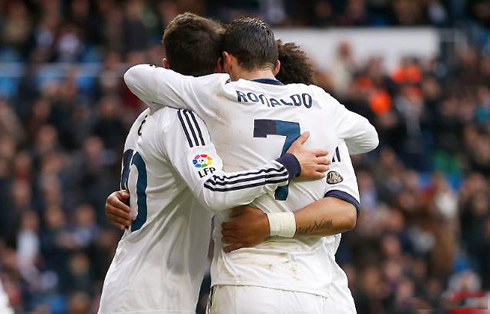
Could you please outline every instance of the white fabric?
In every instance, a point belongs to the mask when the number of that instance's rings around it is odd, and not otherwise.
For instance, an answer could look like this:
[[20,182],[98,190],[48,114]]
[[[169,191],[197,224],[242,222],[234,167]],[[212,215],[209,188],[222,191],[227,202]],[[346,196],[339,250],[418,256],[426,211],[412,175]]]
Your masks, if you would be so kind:
[[323,314],[327,313],[336,314],[339,312],[327,311],[328,298],[306,293],[258,287],[250,286],[222,286],[218,285],[213,287],[211,298],[207,310],[208,314]]
[[347,276],[340,266],[335,262],[335,255],[341,240],[341,233],[333,236],[335,240],[333,245],[330,245],[326,240],[325,244],[329,249],[333,249],[333,254],[330,254],[327,263],[331,266],[329,266],[332,271],[332,281],[328,292],[329,296],[326,307],[328,311],[324,313],[347,314],[355,314],[357,313],[353,297],[349,288],[348,287],[348,280]]
[[294,236],[296,232],[296,224],[295,217],[293,212],[285,212],[283,213],[267,213],[268,220],[269,222],[270,236],[275,236],[286,237],[290,238]]
[[[206,76],[196,77],[185,76],[173,71],[150,65],[138,65],[129,69],[124,75],[124,79],[129,89],[137,96],[148,104],[152,110],[157,110],[165,106],[192,110],[207,122],[211,118],[219,121],[222,127],[236,126],[236,122],[241,121],[239,117],[245,114],[255,113],[252,118],[260,118],[258,114],[263,113],[267,116],[278,116],[289,121],[300,121],[317,122],[307,128],[302,124],[304,131],[321,127],[325,130],[331,131],[331,135],[322,140],[337,138],[337,142],[333,145],[332,149],[342,140],[346,141],[350,154],[359,154],[368,152],[376,148],[379,142],[376,130],[366,118],[348,110],[334,98],[322,89],[314,85],[294,84],[283,86],[265,84],[241,79],[235,82],[229,82],[228,74],[214,74]],[[290,97],[297,95],[302,97],[304,93],[313,96],[313,105],[310,111],[303,106],[297,106]],[[237,91],[251,93],[252,98],[258,97],[258,102],[252,102],[249,97],[247,102],[238,103],[239,95]],[[285,99],[289,104],[281,102],[271,104],[271,98],[278,100]],[[239,111],[241,115],[228,115]],[[305,118],[301,117],[305,112],[309,112]],[[313,113],[317,114],[316,119],[312,119]],[[232,104],[231,109],[226,105]],[[214,132],[210,129],[212,137]]]
[[10,304],[9,299],[3,288],[2,282],[0,280],[0,313],[5,314],[14,314],[14,310],[11,308]]
[[[344,178],[341,182],[329,184],[326,179],[314,181],[292,181],[286,201],[276,201],[273,192],[258,198],[251,204],[267,213],[288,212],[301,208],[323,197],[329,191],[335,190],[344,192],[359,202],[357,183],[344,140],[348,140],[354,153],[364,152],[374,149],[378,143],[377,133],[366,119],[348,110],[320,88],[299,84],[280,86],[244,80],[230,83],[227,75],[217,74],[197,78],[184,76],[169,70],[140,64],[128,70],[123,78],[131,91],[148,103],[154,112],[165,105],[193,110],[206,122],[219,154],[223,158],[225,171],[235,171],[257,166],[269,160],[279,157],[286,140],[277,129],[277,120],[289,127],[295,125],[298,132],[311,131],[311,136],[306,144],[310,147],[327,149],[332,160],[338,146],[341,158],[330,166]],[[326,296],[332,280],[332,268],[324,262],[334,254],[334,250],[327,250],[324,245],[331,246],[335,241],[335,237],[291,239],[274,238],[253,248],[244,248],[225,255],[222,249],[220,224],[228,219],[229,212],[224,211],[216,214],[214,233],[215,249],[211,272],[213,285],[246,285],[305,292]],[[271,131],[271,122],[276,129]]]
[[[203,122],[191,113],[168,108],[151,114],[147,108],[135,121],[126,140],[125,151],[131,158],[126,160],[130,166],[127,184],[122,181],[122,188],[129,188],[133,224],[130,230],[126,230],[118,245],[116,252],[105,279],[98,313],[194,313],[200,286],[205,270],[211,230],[211,214],[198,201],[215,210],[221,210],[250,202],[256,197],[275,190],[276,186],[288,184],[288,173],[281,163],[272,160],[261,167],[243,172],[228,173],[222,172],[222,162],[210,140],[208,132]],[[275,173],[274,182],[270,182],[266,177],[255,174],[264,172]],[[249,187],[233,179],[234,177],[245,178],[254,185]],[[220,191],[222,187],[233,190],[225,192]],[[123,178],[125,173],[123,160]]]

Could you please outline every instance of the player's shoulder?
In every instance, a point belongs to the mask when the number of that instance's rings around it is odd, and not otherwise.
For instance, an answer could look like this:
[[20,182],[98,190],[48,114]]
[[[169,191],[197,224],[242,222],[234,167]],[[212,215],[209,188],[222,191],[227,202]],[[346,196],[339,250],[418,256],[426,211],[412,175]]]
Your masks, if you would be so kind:
[[318,97],[318,96],[322,97],[333,98],[331,95],[322,88],[316,85],[311,84],[295,83],[292,83],[285,85],[287,88],[292,89],[296,89],[304,91],[314,95]]
[[[326,91],[323,88],[316,85],[305,85],[311,92],[318,96],[324,97],[327,98],[333,98],[333,96],[332,96]],[[303,83],[302,85],[304,85]]]
[[199,83],[197,84],[209,85],[226,84],[230,79],[229,75],[225,73],[215,73],[203,76],[193,77],[194,82]]
[[177,119],[178,113],[183,110],[181,109],[177,109],[169,107],[164,107],[155,111],[151,114],[152,118],[155,122],[160,124],[164,126],[174,123]]
[[159,124],[164,131],[172,130],[176,128],[189,123],[188,121],[192,121],[192,123],[196,124],[199,122],[200,124],[204,123],[202,121],[193,111],[185,109],[177,109],[168,107],[164,107],[156,111],[152,115],[152,119],[156,121],[154,122]]
[[191,88],[194,94],[197,99],[201,99],[217,95],[225,88],[230,79],[229,75],[224,73],[215,73],[207,75],[194,77],[190,81]]
[[125,150],[129,149],[133,149],[136,145],[136,141],[138,137],[138,130],[143,122],[150,114],[151,113],[149,107],[139,114],[139,115],[134,121],[130,129],[126,138],[124,149]]
[[135,133],[135,131],[139,126],[151,113],[150,108],[146,108],[146,109],[142,111],[139,115],[134,121],[130,129],[129,134]]
[[136,124],[139,123],[145,119],[148,115],[150,115],[151,110],[150,108],[146,108],[146,109],[142,111],[136,119],[134,123],[132,124]]
[[313,96],[315,98],[322,104],[322,106],[334,107],[340,105],[339,101],[333,96],[324,89],[323,88],[316,85],[307,85]]

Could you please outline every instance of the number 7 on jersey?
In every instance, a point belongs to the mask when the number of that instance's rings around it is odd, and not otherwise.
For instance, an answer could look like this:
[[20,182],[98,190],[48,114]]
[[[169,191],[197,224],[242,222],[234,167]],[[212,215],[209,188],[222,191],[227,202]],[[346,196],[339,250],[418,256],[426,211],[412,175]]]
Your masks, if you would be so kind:
[[[254,137],[261,138],[265,138],[269,135],[281,135],[286,137],[285,142],[282,149],[281,156],[286,153],[289,148],[294,141],[299,138],[300,134],[300,127],[299,123],[295,122],[277,120],[259,119],[255,119],[254,122]],[[275,194],[275,199],[283,201],[287,199],[288,195],[288,186],[281,186],[276,189]]]

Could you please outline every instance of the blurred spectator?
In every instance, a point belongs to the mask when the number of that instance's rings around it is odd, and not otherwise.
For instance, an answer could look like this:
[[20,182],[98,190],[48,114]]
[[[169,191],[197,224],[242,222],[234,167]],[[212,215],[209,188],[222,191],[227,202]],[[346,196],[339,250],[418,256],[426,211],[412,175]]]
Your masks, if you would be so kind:
[[330,70],[333,82],[333,87],[336,93],[342,98],[346,97],[348,91],[354,75],[357,68],[357,65],[352,54],[351,48],[348,42],[341,42],[337,48],[337,55],[335,59],[331,62]]
[[120,106],[121,100],[116,97],[106,97],[101,100],[101,104],[99,106],[99,117],[94,127],[94,133],[101,138],[108,148],[115,149],[119,152],[123,148],[120,144],[124,142],[126,136],[125,127],[122,122],[121,115],[122,111]]
[[421,1],[401,0],[394,0],[393,3],[394,12],[395,24],[404,25],[417,25],[422,24],[423,20],[423,16],[422,3]]
[[367,13],[367,9],[365,4],[365,0],[348,0],[345,10],[339,18],[339,25],[350,25],[359,26],[366,25],[368,22]]

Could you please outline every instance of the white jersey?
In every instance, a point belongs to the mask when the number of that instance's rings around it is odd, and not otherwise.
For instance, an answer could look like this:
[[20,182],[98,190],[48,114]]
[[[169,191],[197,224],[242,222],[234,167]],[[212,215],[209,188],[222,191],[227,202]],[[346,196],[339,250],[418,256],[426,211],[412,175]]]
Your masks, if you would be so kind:
[[[130,190],[130,206],[133,219],[132,227],[123,234],[105,279],[98,313],[194,313],[198,298],[199,290],[205,270],[211,230],[211,213],[201,203],[213,210],[221,210],[252,202],[258,196],[272,192],[279,186],[286,185],[294,169],[290,170],[287,159],[272,160],[257,168],[248,171],[229,173],[222,172],[222,162],[210,140],[206,125],[190,111],[166,108],[153,114],[147,108],[132,125],[125,144],[121,182],[121,188]],[[241,184],[243,180],[254,184]],[[225,194],[222,188],[229,189]]]
[[[266,79],[252,81],[244,80],[230,82],[228,75],[218,74],[195,78],[181,75],[172,71],[147,65],[139,65],[128,70],[124,77],[130,90],[155,110],[165,105],[193,110],[205,121],[218,152],[224,161],[224,169],[231,171],[243,170],[281,156],[302,132],[309,130],[312,134],[306,144],[310,147],[327,149],[331,158],[335,161],[325,179],[305,182],[295,180],[290,185],[256,199],[252,204],[268,213],[291,211],[302,208],[326,196],[338,197],[352,203],[359,210],[359,195],[354,172],[344,142],[349,145],[349,149],[359,154],[374,149],[378,143],[377,133],[372,125],[364,118],[348,110],[320,88],[301,84],[283,85],[276,80]],[[213,285],[251,285],[305,292],[327,296],[332,276],[331,266],[325,262],[328,256],[335,253],[335,243],[339,236],[303,238],[274,238],[253,248],[244,248],[225,255],[222,249],[220,224],[227,219],[229,212],[216,213],[214,234],[215,250],[211,272]]]

